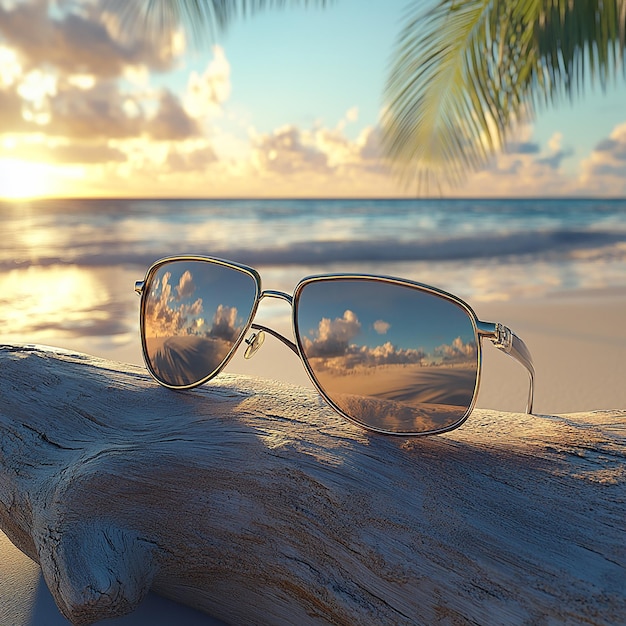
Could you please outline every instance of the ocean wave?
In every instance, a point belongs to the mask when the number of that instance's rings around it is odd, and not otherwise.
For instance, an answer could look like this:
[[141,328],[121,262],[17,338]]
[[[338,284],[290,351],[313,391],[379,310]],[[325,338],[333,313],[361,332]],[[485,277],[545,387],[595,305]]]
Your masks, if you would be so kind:
[[53,249],[42,255],[34,254],[32,250],[4,249],[4,258],[0,258],[0,268],[6,270],[36,266],[66,265],[70,264],[89,267],[120,266],[147,266],[160,257],[183,254],[196,254],[224,258],[258,267],[267,266],[325,266],[340,263],[434,261],[438,262],[503,261],[527,262],[540,260],[555,261],[587,257],[594,260],[609,259],[626,259],[626,233],[601,231],[553,230],[536,232],[510,233],[498,235],[419,239],[363,239],[320,241],[316,240],[291,242],[272,246],[244,246],[218,241],[205,248],[173,241],[151,246],[145,242],[107,242],[106,247],[95,242],[66,246],[57,255]]

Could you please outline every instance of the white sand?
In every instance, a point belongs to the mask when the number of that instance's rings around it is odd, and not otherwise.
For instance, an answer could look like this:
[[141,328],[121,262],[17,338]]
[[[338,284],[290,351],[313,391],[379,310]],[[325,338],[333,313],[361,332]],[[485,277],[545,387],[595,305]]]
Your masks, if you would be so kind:
[[[486,304],[475,309],[482,319],[504,322],[526,342],[532,353],[536,370],[535,413],[564,413],[604,409],[626,409],[626,291],[611,291],[597,290],[546,298],[542,300]],[[526,377],[522,367],[496,350],[485,349],[485,370],[478,406],[512,411],[523,409]]]
[[[503,303],[474,303],[477,314],[485,321],[499,321],[509,326],[527,343],[533,355],[537,373],[535,413],[562,413],[603,409],[626,409],[626,291],[590,291],[538,300]],[[7,538],[0,532],[0,624],[15,626],[51,626],[68,624],[57,610],[41,578],[38,567],[11,545]],[[527,376],[523,368],[485,342],[483,379],[478,406],[511,411],[523,410],[527,388]],[[244,361],[241,350],[229,366],[229,371],[242,372],[311,386],[295,354],[269,336],[263,347],[252,361]],[[135,614],[106,623],[140,626],[170,624],[203,625],[220,623],[209,617],[151,594]]]

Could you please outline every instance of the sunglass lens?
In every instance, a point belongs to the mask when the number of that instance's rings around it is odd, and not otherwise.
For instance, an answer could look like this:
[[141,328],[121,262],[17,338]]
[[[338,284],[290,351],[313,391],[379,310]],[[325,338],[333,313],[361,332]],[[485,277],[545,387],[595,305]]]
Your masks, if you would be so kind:
[[441,431],[462,423],[472,405],[477,383],[479,356],[475,329],[467,311],[459,304],[442,296],[407,285],[369,279],[342,278],[329,280],[315,280],[303,285],[296,301],[296,325],[299,345],[310,373],[323,393],[342,413],[366,427],[385,432],[415,434]]
[[253,312],[257,295],[257,283],[251,275],[236,268],[206,261],[181,261],[167,262],[157,267],[148,278],[144,290],[142,337],[147,364],[158,380],[167,385],[177,387],[193,386],[210,378],[228,358],[241,339]]

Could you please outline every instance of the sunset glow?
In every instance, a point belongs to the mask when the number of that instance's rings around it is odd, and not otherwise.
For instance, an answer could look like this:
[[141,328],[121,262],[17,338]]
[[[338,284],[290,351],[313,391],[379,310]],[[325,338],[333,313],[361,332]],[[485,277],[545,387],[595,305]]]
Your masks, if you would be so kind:
[[[395,178],[383,156],[379,121],[386,106],[384,96],[389,64],[403,16],[404,0],[368,4],[366,12],[357,0],[347,0],[327,6],[263,11],[251,19],[233,21],[227,31],[192,47],[180,30],[165,34],[135,30],[132,41],[120,34],[120,19],[112,5],[101,0],[68,3],[34,0],[0,2],[0,199],[23,199],[41,197],[410,197],[416,193]],[[469,197],[562,196],[620,196],[626,194],[626,118],[624,108],[626,86],[619,82],[605,90],[589,88],[579,101],[538,112],[537,120],[518,126],[505,151],[459,187],[446,190],[446,195]],[[357,15],[360,28],[352,28]]]
[[9,199],[28,199],[53,195],[57,189],[54,182],[50,166],[38,163],[31,163],[15,159],[0,158],[0,181],[1,197]]

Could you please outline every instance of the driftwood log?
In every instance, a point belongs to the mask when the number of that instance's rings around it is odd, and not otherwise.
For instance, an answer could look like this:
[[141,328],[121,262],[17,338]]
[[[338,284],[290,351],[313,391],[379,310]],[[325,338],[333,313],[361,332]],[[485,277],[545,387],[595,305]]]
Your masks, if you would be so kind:
[[155,385],[140,368],[35,346],[0,347],[0,526],[17,546],[38,563],[61,612],[76,625],[132,612],[149,588],[236,624],[626,624],[626,410],[542,417],[478,410],[460,430],[444,435],[414,440],[369,434],[337,417],[312,390],[242,376],[222,375],[211,384],[189,392],[172,392]]

